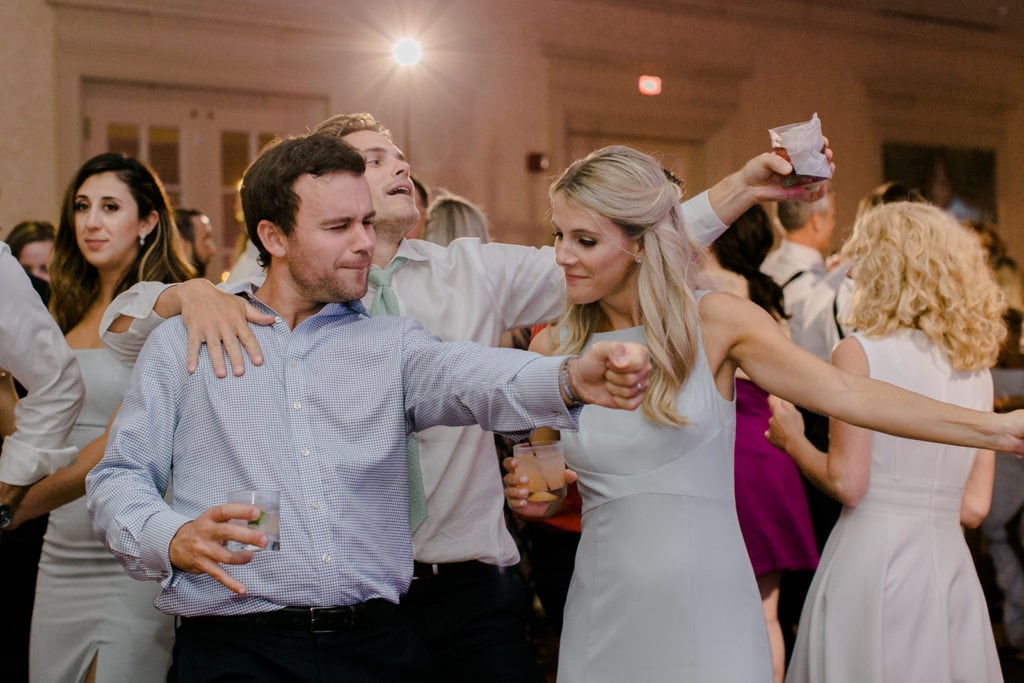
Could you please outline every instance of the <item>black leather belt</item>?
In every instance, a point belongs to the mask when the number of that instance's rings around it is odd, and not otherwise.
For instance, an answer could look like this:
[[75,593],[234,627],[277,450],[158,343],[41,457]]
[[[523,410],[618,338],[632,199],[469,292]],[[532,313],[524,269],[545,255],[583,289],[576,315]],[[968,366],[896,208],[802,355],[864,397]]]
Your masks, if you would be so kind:
[[479,576],[485,574],[495,574],[504,572],[507,568],[488,564],[479,561],[471,560],[462,562],[430,564],[430,563],[414,562],[413,575],[414,579],[433,577]]
[[206,623],[237,626],[241,625],[264,626],[281,629],[304,631],[313,633],[349,632],[363,629],[380,620],[396,615],[398,611],[397,605],[381,598],[377,598],[353,605],[320,608],[291,606],[268,612],[239,615],[183,617],[181,622]]

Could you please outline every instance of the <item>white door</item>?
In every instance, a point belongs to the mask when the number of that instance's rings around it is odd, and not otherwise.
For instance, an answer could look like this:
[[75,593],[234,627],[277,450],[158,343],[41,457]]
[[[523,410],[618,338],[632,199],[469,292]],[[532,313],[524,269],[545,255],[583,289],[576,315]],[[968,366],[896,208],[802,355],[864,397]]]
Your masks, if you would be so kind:
[[117,151],[134,156],[149,164],[161,178],[173,206],[195,208],[210,216],[219,253],[207,272],[208,277],[218,281],[233,263],[245,230],[238,199],[237,186],[245,169],[261,147],[275,137],[304,133],[327,116],[327,98],[305,97],[128,84],[102,81],[86,81],[83,85],[83,160],[105,151]]

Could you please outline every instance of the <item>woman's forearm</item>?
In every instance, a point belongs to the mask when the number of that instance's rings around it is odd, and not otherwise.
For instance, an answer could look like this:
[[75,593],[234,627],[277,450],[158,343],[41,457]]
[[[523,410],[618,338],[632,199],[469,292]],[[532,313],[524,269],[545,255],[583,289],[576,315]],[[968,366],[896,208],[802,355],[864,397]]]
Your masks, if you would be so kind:
[[58,470],[32,486],[16,509],[13,524],[15,526],[48,513],[57,508],[82,497],[85,493],[85,478],[88,473],[103,456],[107,435],[105,434],[91,442],[80,450],[77,460],[67,467]]

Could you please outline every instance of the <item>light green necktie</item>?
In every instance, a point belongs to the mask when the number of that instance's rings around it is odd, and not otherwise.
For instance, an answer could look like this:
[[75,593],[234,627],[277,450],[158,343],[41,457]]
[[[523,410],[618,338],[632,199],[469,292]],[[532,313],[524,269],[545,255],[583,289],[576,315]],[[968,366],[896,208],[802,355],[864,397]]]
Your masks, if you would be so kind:
[[401,315],[399,302],[391,284],[392,279],[395,273],[404,266],[407,260],[405,257],[396,257],[384,268],[371,268],[368,277],[369,282],[377,287],[377,291],[369,312],[371,316],[382,315],[392,315],[397,316]]
[[[407,458],[409,501],[409,519],[410,529],[413,534],[427,517],[427,510],[418,450],[415,434],[410,434],[407,439]],[[391,282],[394,275],[408,260],[403,257],[395,257],[385,269],[372,268],[368,276],[369,282],[377,286],[377,291],[370,310],[370,315],[400,315],[400,306]]]

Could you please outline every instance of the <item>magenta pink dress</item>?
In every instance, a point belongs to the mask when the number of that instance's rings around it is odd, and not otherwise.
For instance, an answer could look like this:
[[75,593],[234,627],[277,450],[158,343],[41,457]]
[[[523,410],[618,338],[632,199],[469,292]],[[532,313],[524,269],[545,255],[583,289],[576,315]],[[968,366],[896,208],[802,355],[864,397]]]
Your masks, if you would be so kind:
[[739,523],[755,575],[759,576],[775,571],[816,569],[819,559],[807,502],[798,468],[787,454],[771,445],[765,436],[770,416],[766,393],[750,380],[736,379],[736,394],[735,496]]

